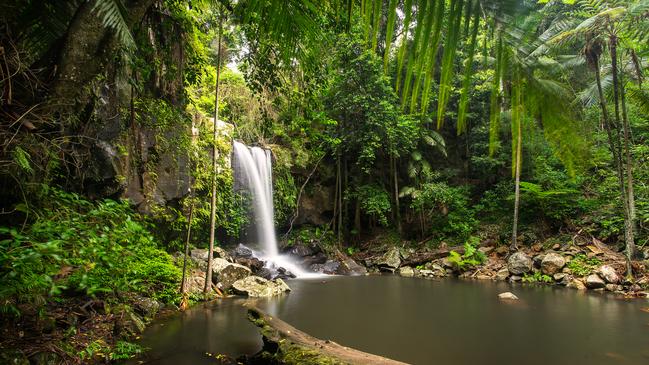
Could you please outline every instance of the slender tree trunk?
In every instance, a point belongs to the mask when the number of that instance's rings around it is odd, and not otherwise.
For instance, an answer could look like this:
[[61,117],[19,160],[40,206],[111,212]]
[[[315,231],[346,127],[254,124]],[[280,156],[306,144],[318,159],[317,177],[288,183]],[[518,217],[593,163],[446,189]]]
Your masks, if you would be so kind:
[[[337,194],[338,198],[338,203],[339,207],[342,207],[342,187],[341,164],[341,158],[342,157],[338,156],[337,165],[337,182],[338,190]],[[340,248],[342,241],[342,223],[343,213],[341,208],[338,216],[337,239],[337,243]]]
[[193,192],[190,195],[190,202],[188,222],[187,233],[185,242],[184,247],[184,253],[182,274],[181,289],[181,294],[185,294],[187,290],[186,279],[186,274],[187,262],[189,254],[189,244],[191,237],[191,229],[193,218],[193,207],[194,209]]
[[394,192],[395,206],[395,213],[398,232],[401,236],[402,232],[401,216],[400,209],[399,193],[398,178],[398,173],[396,165],[396,159],[393,155],[391,158],[391,162],[393,181]]
[[219,88],[221,68],[221,44],[222,32],[223,14],[220,14],[219,19],[219,25],[217,47],[217,73],[215,89],[215,104],[213,130],[212,163],[212,184],[210,220],[210,234],[206,278],[203,291],[205,295],[211,290],[212,278],[212,263],[215,239],[216,213],[216,193],[217,189],[216,185],[217,165],[217,143],[218,131],[217,127],[219,115]]
[[522,162],[522,123],[519,123],[516,139],[517,141],[516,151],[515,168],[515,191],[514,212],[512,234],[512,243],[510,249],[513,250],[518,250],[517,239],[518,233],[517,233],[519,214],[520,192],[520,178]]
[[[619,177],[621,188],[621,193],[623,198],[625,218],[624,220],[625,230],[625,241],[627,261],[627,275],[633,276],[631,262],[635,249],[631,202],[629,199],[632,193],[632,180],[631,159],[629,149],[629,136],[627,123],[621,120],[620,113],[620,89],[619,72],[617,64],[617,39],[615,35],[610,35],[610,46],[612,65],[613,87],[615,112],[616,128],[618,135],[618,139],[619,147],[618,151],[619,161]],[[627,181],[631,186],[631,192],[625,189],[622,158],[622,144],[619,140],[619,126],[623,124],[624,140],[624,146],[626,158],[626,166],[627,178],[631,178]]]

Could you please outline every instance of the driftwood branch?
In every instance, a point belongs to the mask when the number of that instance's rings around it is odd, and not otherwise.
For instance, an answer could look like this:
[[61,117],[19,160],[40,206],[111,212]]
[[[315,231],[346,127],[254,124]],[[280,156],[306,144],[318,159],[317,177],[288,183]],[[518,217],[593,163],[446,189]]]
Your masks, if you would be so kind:
[[281,320],[270,316],[257,308],[248,308],[248,315],[250,320],[261,329],[265,344],[263,351],[273,352],[274,355],[279,356],[280,362],[282,356],[289,357],[293,360],[303,363],[351,364],[370,365],[406,365],[404,363],[343,346],[332,341],[319,339],[309,335],[295,328]]

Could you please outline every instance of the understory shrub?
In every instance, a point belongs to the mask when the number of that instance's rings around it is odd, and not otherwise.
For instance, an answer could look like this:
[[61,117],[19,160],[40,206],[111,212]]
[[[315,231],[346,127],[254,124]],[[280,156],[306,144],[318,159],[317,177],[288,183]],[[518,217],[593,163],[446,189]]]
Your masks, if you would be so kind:
[[0,310],[19,314],[19,304],[43,305],[48,297],[59,297],[64,291],[71,294],[83,294],[92,297],[113,295],[119,292],[135,292],[169,303],[178,301],[177,288],[181,278],[180,269],[175,266],[171,256],[159,248],[149,230],[139,221],[126,201],[105,200],[95,203],[85,200],[76,194],[64,192],[58,189],[44,188],[43,196],[38,198],[45,206],[33,210],[32,214],[38,217],[24,229],[0,227]]

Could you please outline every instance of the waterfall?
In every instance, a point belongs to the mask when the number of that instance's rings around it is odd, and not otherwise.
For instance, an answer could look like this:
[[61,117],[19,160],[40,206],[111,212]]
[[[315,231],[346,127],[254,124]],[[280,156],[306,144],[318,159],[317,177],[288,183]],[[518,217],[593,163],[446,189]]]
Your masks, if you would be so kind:
[[258,244],[261,251],[255,254],[267,262],[268,268],[275,269],[279,267],[283,267],[299,277],[308,275],[303,269],[291,262],[289,258],[279,254],[278,246],[274,228],[274,217],[272,175],[272,158],[270,150],[247,146],[234,140],[233,151],[234,156],[233,165],[235,176],[235,186],[247,189],[251,195],[253,212]]

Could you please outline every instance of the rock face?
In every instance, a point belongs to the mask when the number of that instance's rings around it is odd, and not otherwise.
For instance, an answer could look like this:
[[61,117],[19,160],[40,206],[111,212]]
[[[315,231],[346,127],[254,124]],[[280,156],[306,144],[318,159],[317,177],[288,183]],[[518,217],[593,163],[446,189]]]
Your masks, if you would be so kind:
[[509,257],[507,265],[509,272],[515,275],[521,275],[530,271],[532,267],[532,261],[525,253],[521,252],[517,252]]
[[552,275],[556,273],[561,271],[561,269],[566,265],[566,260],[559,254],[552,252],[547,254],[546,254],[541,262],[541,268],[543,273],[548,275]]
[[517,300],[519,299],[517,296],[510,292],[506,292],[498,294],[499,299],[506,300]]
[[604,288],[606,284],[605,282],[599,275],[595,274],[590,274],[586,279],[586,287],[590,289],[593,289]]
[[222,290],[229,290],[235,281],[248,277],[252,274],[250,269],[242,265],[228,262],[227,260],[220,258],[214,258],[212,262],[213,277],[213,281],[217,282]]
[[380,269],[393,272],[399,267],[401,263],[401,259],[399,249],[395,247],[391,247],[384,255],[382,255],[379,259],[375,261],[375,265]]
[[256,276],[249,276],[233,283],[232,288],[235,293],[252,297],[270,297],[282,294],[291,290],[289,286],[281,279],[276,279],[272,281]]
[[602,265],[597,271],[598,274],[608,283],[613,284],[617,284],[620,282],[620,278],[616,271],[615,270],[611,265]]

